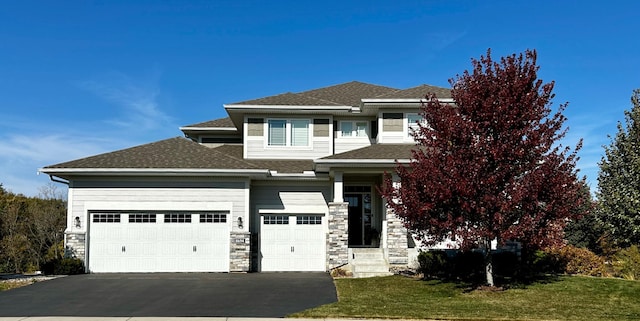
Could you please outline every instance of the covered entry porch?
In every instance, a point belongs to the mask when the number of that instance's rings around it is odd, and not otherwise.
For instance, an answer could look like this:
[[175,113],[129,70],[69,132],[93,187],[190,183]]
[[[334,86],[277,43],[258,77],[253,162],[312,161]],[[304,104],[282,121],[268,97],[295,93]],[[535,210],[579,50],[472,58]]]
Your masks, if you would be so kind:
[[366,272],[360,272],[361,276],[375,275],[374,272],[389,273],[389,268],[395,266],[408,266],[408,246],[407,231],[400,220],[391,209],[387,208],[385,201],[378,192],[378,188],[382,182],[384,170],[380,169],[370,170],[364,173],[362,169],[351,170],[344,169],[332,171],[333,199],[329,204],[329,238],[327,252],[330,269],[347,265],[355,274],[358,269]]

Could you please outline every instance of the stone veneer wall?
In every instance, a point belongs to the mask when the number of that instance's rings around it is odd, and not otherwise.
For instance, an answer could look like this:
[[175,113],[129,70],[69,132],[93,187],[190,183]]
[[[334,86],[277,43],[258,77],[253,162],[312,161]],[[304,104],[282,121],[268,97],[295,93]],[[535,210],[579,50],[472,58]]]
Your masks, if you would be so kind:
[[229,265],[230,272],[249,272],[251,265],[250,266],[251,250],[251,233],[247,232],[231,232],[230,249],[230,267]]
[[84,261],[85,260],[86,246],[86,233],[65,233],[66,242],[65,247],[65,257],[78,258]]
[[341,266],[348,263],[348,203],[344,202],[331,202],[329,205],[328,228],[327,247],[327,258],[328,268],[330,269]]
[[395,213],[394,209],[387,208],[386,211],[387,235],[387,242],[388,258],[389,264],[407,266],[408,264],[408,251],[407,230],[404,226],[401,220]]

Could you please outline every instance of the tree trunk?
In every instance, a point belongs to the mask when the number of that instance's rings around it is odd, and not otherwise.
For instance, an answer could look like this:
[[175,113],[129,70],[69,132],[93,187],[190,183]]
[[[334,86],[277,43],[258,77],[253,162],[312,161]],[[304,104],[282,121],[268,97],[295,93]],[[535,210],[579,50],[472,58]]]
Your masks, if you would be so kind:
[[485,267],[486,281],[486,285],[493,287],[495,284],[494,285],[493,272],[493,266],[491,248],[491,240],[486,238],[485,243],[485,248],[484,259]]

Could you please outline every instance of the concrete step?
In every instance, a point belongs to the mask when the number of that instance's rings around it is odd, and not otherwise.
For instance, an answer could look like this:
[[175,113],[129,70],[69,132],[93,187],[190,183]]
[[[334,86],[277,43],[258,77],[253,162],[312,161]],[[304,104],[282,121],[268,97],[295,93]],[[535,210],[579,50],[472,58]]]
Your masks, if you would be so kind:
[[389,271],[389,267],[387,262],[384,257],[384,253],[382,249],[378,248],[352,248],[352,254],[353,254],[351,263],[353,275],[356,278],[371,277],[393,275]]
[[353,259],[356,260],[384,260],[384,256],[382,252],[378,253],[370,252],[354,252],[353,255]]

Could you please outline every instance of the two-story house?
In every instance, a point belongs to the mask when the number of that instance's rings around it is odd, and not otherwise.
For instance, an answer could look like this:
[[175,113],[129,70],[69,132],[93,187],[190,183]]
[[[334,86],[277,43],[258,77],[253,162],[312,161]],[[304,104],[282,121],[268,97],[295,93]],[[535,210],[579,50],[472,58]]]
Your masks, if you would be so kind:
[[432,91],[443,101],[451,101],[449,89],[424,85],[403,90],[358,82],[349,83],[296,93],[289,93],[224,105],[228,117],[179,128],[186,138],[179,137],[45,167],[39,170],[57,181],[68,182],[68,217],[65,243],[69,253],[84,260],[88,272],[137,272],[326,271],[338,267],[351,268],[357,277],[388,272],[390,266],[405,266],[410,263],[413,240],[398,217],[387,208],[377,189],[385,172],[392,173],[397,162],[409,162],[414,142],[411,133],[420,120],[419,109],[426,94]]

